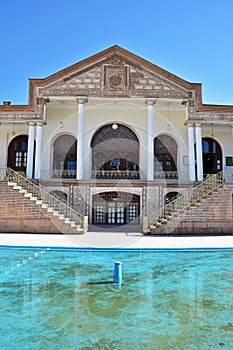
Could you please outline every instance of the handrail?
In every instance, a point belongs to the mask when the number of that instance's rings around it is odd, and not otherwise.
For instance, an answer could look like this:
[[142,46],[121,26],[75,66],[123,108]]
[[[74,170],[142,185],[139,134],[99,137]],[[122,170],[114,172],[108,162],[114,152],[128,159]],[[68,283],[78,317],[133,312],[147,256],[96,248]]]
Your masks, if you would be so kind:
[[23,189],[30,193],[39,200],[40,200],[50,208],[67,218],[74,222],[81,227],[85,231],[87,230],[85,216],[75,210],[69,206],[67,204],[63,199],[54,194],[50,194],[43,189],[32,181],[26,178],[23,173],[17,172],[10,168],[6,168],[5,171],[6,180],[9,182],[15,183]]
[[204,196],[211,192],[215,189],[222,185],[225,181],[224,180],[223,171],[216,174],[210,174],[206,177],[204,181],[182,195],[179,196],[162,207],[156,211],[148,215],[148,229],[152,225],[154,225],[171,216],[192,205],[199,200]]

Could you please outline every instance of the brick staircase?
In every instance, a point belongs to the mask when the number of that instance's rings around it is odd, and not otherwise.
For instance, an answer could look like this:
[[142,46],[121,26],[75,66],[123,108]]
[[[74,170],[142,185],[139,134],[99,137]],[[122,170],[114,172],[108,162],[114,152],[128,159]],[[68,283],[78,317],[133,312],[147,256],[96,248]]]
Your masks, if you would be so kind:
[[6,181],[0,181],[0,232],[11,232],[34,233],[49,233],[80,234],[84,232],[83,228],[78,225],[67,218],[62,214],[50,207],[41,200],[39,200],[35,197],[32,194],[15,183]]
[[233,234],[233,183],[229,184],[225,183],[223,174],[222,172],[217,174],[208,176],[202,183],[186,192],[186,193],[158,210],[154,213],[150,214],[149,219],[149,227],[146,233],[159,235],[168,234]]
[[233,185],[226,184],[203,197],[195,203],[162,221],[161,224],[154,228],[150,233],[160,235],[167,234],[179,234],[183,235],[190,234],[233,234],[233,220],[232,207]]

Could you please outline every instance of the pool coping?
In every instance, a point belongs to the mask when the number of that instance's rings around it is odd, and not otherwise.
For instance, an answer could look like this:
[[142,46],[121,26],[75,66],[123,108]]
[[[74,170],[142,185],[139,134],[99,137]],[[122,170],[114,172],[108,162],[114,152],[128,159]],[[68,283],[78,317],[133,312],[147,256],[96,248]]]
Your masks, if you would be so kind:
[[36,250],[55,251],[71,251],[76,252],[74,251],[87,252],[125,252],[123,251],[140,252],[140,251],[147,252],[159,251],[168,252],[174,251],[187,252],[199,252],[204,251],[209,252],[224,251],[233,251],[233,247],[211,247],[213,248],[206,247],[202,247],[184,248],[186,247],[178,248],[180,247],[172,248],[124,248],[98,247],[100,248],[92,247],[68,247],[52,246],[48,247],[44,246],[20,246],[4,245],[0,245],[0,253],[2,249],[3,250]]
[[98,232],[89,232],[83,235],[47,234],[36,234],[0,233],[0,246],[2,249],[12,247],[29,247],[54,248],[58,249],[62,248],[97,249],[138,249],[190,249],[220,249],[224,248],[233,249],[233,235],[205,236],[204,235],[198,236],[145,236],[139,233],[111,232],[106,233]]

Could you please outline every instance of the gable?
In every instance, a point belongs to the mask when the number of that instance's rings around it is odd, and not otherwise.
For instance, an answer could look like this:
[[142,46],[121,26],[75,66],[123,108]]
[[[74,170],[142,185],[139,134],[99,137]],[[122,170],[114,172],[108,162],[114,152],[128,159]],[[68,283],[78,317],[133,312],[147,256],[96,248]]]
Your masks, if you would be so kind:
[[74,96],[83,95],[103,97],[143,97],[172,98],[191,98],[198,84],[191,84],[151,63],[117,46],[115,46],[104,51],[50,76],[44,79],[31,79],[31,85],[34,89],[33,93],[38,97],[63,96]]

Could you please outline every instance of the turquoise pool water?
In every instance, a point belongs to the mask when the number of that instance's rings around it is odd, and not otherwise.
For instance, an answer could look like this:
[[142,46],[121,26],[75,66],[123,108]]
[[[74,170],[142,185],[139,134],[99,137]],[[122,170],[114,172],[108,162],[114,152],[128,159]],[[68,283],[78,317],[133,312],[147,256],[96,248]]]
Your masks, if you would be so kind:
[[[145,349],[172,350],[185,349],[183,350],[233,349],[233,250],[189,250],[130,250],[48,249],[44,248],[32,249],[16,249],[4,247],[0,250],[1,261],[0,272],[1,309],[0,318],[0,350],[31,350],[104,349],[140,350]],[[122,261],[123,281],[122,286],[112,283],[114,264],[116,260]]]

